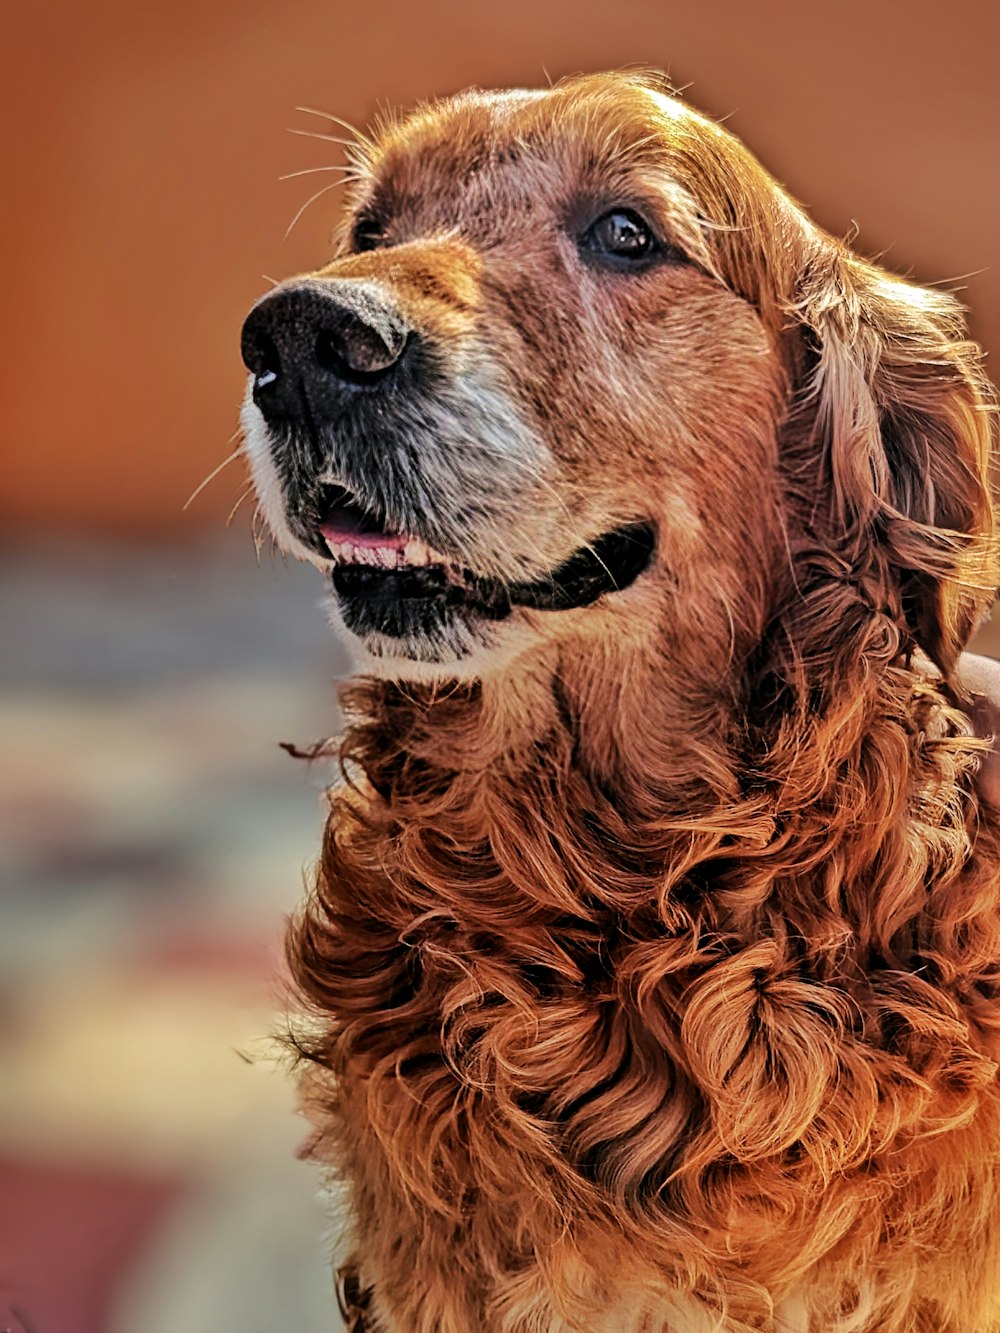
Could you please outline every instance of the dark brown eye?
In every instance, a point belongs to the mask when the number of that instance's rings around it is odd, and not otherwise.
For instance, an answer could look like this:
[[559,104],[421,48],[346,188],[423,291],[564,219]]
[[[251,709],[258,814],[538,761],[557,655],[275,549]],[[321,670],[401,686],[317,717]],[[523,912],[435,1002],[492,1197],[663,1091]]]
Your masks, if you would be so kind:
[[352,249],[356,252],[370,251],[384,245],[386,241],[385,227],[382,219],[374,213],[365,211],[361,213],[355,222],[351,235],[351,241]]
[[639,215],[630,210],[616,209],[600,217],[590,226],[581,239],[581,247],[590,254],[627,262],[647,259],[657,251],[658,246],[651,230]]

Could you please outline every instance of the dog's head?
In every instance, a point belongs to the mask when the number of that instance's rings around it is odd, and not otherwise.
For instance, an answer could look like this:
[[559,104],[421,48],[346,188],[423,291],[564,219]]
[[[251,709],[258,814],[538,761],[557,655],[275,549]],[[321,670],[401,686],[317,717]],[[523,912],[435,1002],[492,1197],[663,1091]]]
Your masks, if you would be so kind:
[[813,225],[736,139],[642,75],[578,77],[545,92],[470,93],[413,113],[362,148],[353,200],[331,264],[280,285],[254,306],[243,331],[243,355],[251,374],[242,420],[263,511],[279,543],[330,572],[338,615],[365,653],[368,670],[421,678],[483,675],[536,648],[585,652],[592,638],[697,640],[704,663],[743,660],[785,603],[809,597],[809,566],[821,565],[896,631],[896,652],[921,647],[947,671],[993,592],[986,390],[954,302],[871,267]]

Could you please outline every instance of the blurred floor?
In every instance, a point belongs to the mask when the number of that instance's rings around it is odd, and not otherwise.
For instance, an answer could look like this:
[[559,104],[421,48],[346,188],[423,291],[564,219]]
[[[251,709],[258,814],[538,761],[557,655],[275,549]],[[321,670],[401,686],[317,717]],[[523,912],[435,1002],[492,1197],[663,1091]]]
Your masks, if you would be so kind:
[[330,681],[345,664],[318,608],[322,584],[315,572],[257,563],[248,537],[232,534],[199,550],[83,549],[5,553],[0,618],[7,630],[0,672],[0,736],[8,753],[0,771],[3,894],[0,944],[0,1326],[32,1333],[309,1333],[338,1328],[327,1263],[329,1231],[314,1171],[293,1159],[302,1128],[275,1040],[284,1001],[279,973],[283,916],[297,904],[303,874],[319,843],[321,774],[287,758],[277,742],[315,740],[335,723]]

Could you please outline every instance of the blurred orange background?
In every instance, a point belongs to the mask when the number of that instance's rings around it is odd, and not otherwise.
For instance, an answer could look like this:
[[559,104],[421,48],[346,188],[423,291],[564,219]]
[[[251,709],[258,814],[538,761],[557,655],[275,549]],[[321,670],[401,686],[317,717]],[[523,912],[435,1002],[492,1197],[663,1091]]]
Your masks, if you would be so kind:
[[338,145],[289,136],[288,127],[324,132],[322,123],[293,109],[316,106],[363,125],[380,104],[403,105],[470,86],[538,85],[572,71],[638,63],[665,68],[694,104],[727,122],[825,226],[839,235],[860,226],[859,248],[924,281],[962,280],[977,336],[989,347],[1000,347],[1000,268],[993,267],[1000,226],[1000,104],[996,66],[1000,8],[989,0],[795,3],[790,0],[613,6],[605,0],[512,0],[490,5],[447,0],[342,3],[173,0],[168,6],[101,0],[84,5],[42,2],[6,8],[4,35],[9,68],[0,84],[8,152],[14,154],[3,215],[8,350],[2,359],[0,405],[7,444],[0,515],[4,522],[150,534],[219,523],[235,498],[235,469],[182,513],[189,492],[227,452],[243,380],[237,349],[241,318],[265,282],[318,264],[338,208],[335,189],[309,207],[285,243],[281,236],[300,205],[328,179],[321,173],[278,182],[278,175],[341,160]]
[[[334,727],[332,680],[346,671],[345,655],[323,623],[316,572],[253,559],[248,501],[224,528],[246,478],[237,458],[184,510],[192,491],[229,453],[245,379],[237,348],[243,316],[268,282],[322,263],[339,205],[335,189],[311,202],[285,240],[287,224],[333,173],[280,176],[342,161],[340,146],[285,132],[330,130],[295,107],[316,107],[363,126],[381,105],[401,106],[470,86],[541,85],[566,73],[635,64],[665,68],[694,104],[726,122],[832,233],[858,228],[857,248],[918,279],[962,288],[976,337],[1000,349],[1000,171],[1000,83],[995,72],[1000,10],[993,0],[842,0],[838,5],[782,0],[610,4],[605,0],[378,0],[137,4],[132,0],[38,0],[2,10],[0,77],[4,150],[4,315],[0,361],[0,625],[0,822],[0,1325],[20,1333],[318,1333],[335,1328],[325,1229],[312,1171],[296,1162],[291,1085],[267,1036],[281,1025],[280,935],[319,842],[323,773],[291,762],[276,743],[314,740]],[[991,652],[1000,638],[987,626],[977,646]]]

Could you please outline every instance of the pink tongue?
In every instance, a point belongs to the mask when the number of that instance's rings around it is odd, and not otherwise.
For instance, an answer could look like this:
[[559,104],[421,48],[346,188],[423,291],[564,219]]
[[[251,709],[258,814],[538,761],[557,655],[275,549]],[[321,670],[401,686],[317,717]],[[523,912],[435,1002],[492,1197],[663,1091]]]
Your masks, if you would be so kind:
[[408,538],[406,534],[391,534],[360,530],[360,524],[354,523],[350,517],[345,515],[339,515],[321,525],[321,532],[328,545],[347,543],[367,549],[376,548],[399,550],[407,544]]

